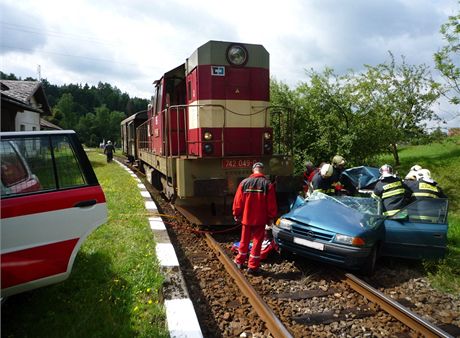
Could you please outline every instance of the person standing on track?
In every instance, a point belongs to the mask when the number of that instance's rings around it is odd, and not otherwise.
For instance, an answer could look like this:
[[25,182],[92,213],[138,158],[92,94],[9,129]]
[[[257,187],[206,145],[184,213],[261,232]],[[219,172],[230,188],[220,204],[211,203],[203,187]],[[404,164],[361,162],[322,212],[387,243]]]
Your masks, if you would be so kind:
[[[252,170],[253,173],[239,184],[233,203],[233,214],[235,221],[241,222],[242,226],[241,238],[237,256],[234,262],[241,270],[247,259],[248,261],[248,273],[255,274],[259,272],[261,246],[264,239],[266,225],[272,226],[277,213],[277,205],[274,187],[264,174],[264,166],[262,162],[258,162],[253,165]],[[252,249],[248,258],[249,245],[252,239]]]

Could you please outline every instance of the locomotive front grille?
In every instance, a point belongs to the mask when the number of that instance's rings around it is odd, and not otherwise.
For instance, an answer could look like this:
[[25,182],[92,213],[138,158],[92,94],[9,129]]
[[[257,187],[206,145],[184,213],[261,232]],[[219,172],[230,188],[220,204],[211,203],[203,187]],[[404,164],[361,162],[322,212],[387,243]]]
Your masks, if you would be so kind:
[[195,196],[199,197],[218,196],[225,196],[227,192],[227,179],[203,179],[201,180],[194,180],[194,190]]

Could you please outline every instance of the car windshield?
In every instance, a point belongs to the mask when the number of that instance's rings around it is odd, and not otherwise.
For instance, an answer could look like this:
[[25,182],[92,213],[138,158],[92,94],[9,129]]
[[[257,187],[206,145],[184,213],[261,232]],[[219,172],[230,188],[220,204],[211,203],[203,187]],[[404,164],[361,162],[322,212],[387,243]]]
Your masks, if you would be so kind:
[[363,197],[345,196],[347,195],[339,196],[330,196],[317,191],[312,193],[308,200],[317,200],[326,199],[342,205],[356,210],[363,214],[376,215],[378,214],[378,204],[376,200],[370,197]]

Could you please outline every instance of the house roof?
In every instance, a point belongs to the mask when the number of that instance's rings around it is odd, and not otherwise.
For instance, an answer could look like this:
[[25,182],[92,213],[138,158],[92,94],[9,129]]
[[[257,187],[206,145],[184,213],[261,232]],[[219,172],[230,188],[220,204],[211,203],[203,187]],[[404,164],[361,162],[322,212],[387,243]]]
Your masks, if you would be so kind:
[[[15,102],[24,107],[30,108],[34,111],[39,111],[46,115],[51,115],[51,110],[45,93],[41,82],[35,81],[26,81],[4,80],[0,80],[1,86],[1,91],[2,99],[4,99],[3,96],[11,102]],[[33,107],[31,100],[33,96],[39,105],[39,107]]]
[[62,128],[42,118],[40,118],[40,123],[41,129],[50,130],[62,130]]

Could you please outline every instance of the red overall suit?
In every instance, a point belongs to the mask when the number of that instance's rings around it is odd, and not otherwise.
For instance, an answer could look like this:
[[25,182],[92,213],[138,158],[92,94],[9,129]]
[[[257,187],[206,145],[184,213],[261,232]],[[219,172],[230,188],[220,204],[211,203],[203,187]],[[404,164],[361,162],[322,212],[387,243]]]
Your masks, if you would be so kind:
[[256,270],[259,267],[261,246],[264,239],[266,224],[272,223],[277,214],[277,206],[274,188],[268,179],[261,173],[254,173],[242,181],[238,187],[233,203],[233,214],[242,224],[242,230],[240,244],[238,254],[235,259],[236,264],[243,265],[247,259],[250,240],[252,239],[253,243],[248,263],[248,268]]

